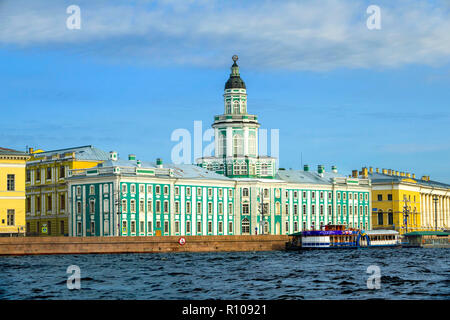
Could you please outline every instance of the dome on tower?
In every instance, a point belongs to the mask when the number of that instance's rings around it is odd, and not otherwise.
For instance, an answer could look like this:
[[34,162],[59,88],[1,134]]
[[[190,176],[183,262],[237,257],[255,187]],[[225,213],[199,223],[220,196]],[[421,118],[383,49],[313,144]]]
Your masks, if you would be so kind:
[[238,57],[239,56],[235,55],[231,58],[234,62],[231,68],[231,72],[230,77],[226,83],[225,85],[225,89],[246,89],[245,83],[244,82],[240,77],[239,71],[239,67],[236,62],[238,59]]

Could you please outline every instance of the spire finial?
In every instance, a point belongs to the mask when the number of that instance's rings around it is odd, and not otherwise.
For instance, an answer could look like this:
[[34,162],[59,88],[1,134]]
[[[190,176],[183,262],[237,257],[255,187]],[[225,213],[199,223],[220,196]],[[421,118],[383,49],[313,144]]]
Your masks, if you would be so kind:
[[237,55],[233,55],[232,58],[232,59],[235,63],[238,59],[238,56]]

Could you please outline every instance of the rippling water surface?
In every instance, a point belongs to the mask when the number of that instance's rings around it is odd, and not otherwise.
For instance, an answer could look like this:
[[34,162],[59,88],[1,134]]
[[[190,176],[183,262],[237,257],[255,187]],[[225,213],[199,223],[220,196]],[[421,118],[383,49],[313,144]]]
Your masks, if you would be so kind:
[[[446,299],[450,299],[450,249],[412,249],[383,249],[297,252],[280,252],[181,253],[159,254],[68,255],[0,257],[0,299]],[[81,270],[81,290],[68,290],[66,283],[69,275],[66,271],[69,265],[78,265]],[[367,280],[370,275],[366,269],[371,265],[379,266],[381,273],[381,289],[367,289]]]

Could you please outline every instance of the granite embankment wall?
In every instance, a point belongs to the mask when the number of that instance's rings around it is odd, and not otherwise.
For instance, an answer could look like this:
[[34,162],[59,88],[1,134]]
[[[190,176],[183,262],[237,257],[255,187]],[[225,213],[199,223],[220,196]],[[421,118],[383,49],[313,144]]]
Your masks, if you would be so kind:
[[180,236],[121,237],[22,237],[0,238],[0,255],[28,255],[51,254],[87,254],[126,253],[188,252],[242,251],[260,251],[283,250],[288,237],[284,235],[252,235],[247,236],[184,236],[186,242],[183,246],[178,243]]

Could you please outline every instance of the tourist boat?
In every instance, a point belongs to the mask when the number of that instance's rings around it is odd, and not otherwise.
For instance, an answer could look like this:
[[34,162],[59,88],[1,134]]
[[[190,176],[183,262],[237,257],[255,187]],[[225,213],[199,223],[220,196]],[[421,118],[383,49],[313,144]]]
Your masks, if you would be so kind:
[[396,247],[400,245],[398,232],[393,230],[375,230],[367,231],[350,228],[347,229],[344,225],[326,225],[320,230],[303,231],[289,235],[290,237],[290,241],[286,243],[286,250],[293,250],[326,249],[350,249],[374,247]]
[[450,233],[441,231],[413,231],[415,232],[410,232],[403,235],[406,241],[402,243],[402,247],[410,247],[433,248],[450,248]]

